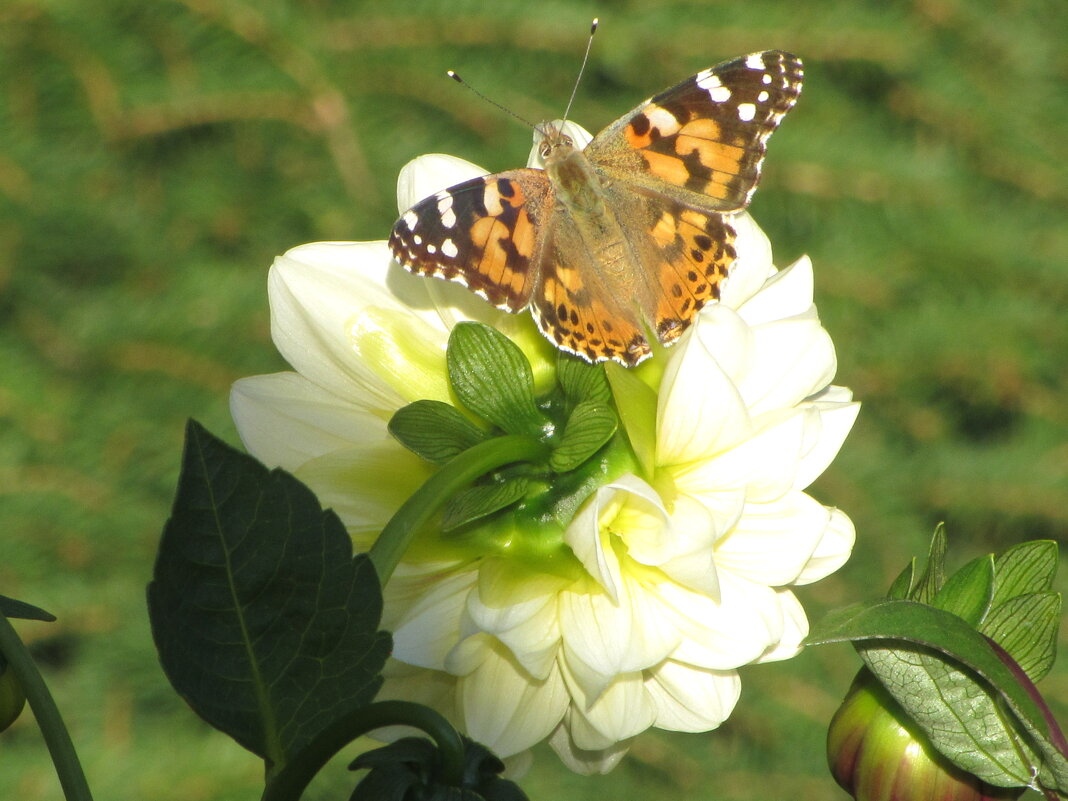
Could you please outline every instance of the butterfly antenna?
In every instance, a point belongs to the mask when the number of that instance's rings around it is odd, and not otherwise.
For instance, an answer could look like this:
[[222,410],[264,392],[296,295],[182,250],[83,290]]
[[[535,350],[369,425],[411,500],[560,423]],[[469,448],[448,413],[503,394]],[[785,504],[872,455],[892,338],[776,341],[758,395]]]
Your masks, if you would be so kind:
[[476,89],[468,83],[455,71],[450,69],[445,73],[451,78],[472,92],[478,97],[484,101],[494,106],[527,126],[544,135],[542,129],[538,126],[530,122],[502,104],[488,97]]
[[598,18],[593,18],[591,25],[590,32],[585,52],[582,63],[563,117],[564,122],[568,119],[571,108],[577,93],[577,90],[585,69],[591,49],[593,39],[599,24]]

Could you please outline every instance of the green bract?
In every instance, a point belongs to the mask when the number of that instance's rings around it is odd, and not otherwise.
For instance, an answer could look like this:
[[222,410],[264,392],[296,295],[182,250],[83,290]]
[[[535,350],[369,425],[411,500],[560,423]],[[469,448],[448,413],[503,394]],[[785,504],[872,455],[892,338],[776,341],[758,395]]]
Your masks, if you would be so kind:
[[497,330],[478,322],[457,323],[451,334],[446,355],[448,374],[456,406],[433,400],[419,400],[398,410],[390,420],[389,432],[412,452],[449,470],[449,460],[475,445],[510,435],[527,438],[545,445],[537,459],[522,458],[491,472],[447,500],[439,525],[443,538],[484,554],[505,554],[556,563],[556,571],[568,564],[578,567],[562,536],[582,502],[601,485],[635,466],[627,439],[617,435],[620,421],[611,403],[612,393],[602,368],[562,354],[557,358],[557,385],[536,397],[532,369],[522,350]]

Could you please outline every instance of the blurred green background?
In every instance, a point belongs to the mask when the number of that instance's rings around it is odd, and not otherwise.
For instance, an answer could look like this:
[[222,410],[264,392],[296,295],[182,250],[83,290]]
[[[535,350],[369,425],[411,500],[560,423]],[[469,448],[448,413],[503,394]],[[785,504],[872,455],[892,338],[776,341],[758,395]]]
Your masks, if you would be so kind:
[[[341,2],[282,0],[6,0],[0,13],[0,590],[57,613],[58,624],[19,624],[60,700],[98,799],[205,801],[258,798],[258,761],[199,722],[169,688],[154,656],[143,594],[174,487],[184,421],[190,415],[236,444],[227,409],[228,386],[237,377],[285,368],[270,344],[265,276],[273,255],[308,240],[385,238],[396,214],[394,181],[400,166],[421,152],[446,151],[499,171],[525,162],[532,133],[443,77],[453,67],[490,96],[532,120],[559,117],[570,92],[592,16],[603,21],[572,116],[595,131],[649,95],[719,60],[762,48],[788,48],[806,60],[806,89],[775,139],[751,211],[772,238],[780,265],[808,252],[815,262],[817,304],[840,353],[838,383],[852,387],[865,408],[842,453],[812,492],[849,513],[859,532],[854,558],[839,574],[799,593],[812,615],[880,592],[944,519],[954,564],[1032,537],[1063,540],[1068,532],[1068,67],[1068,5],[1062,0],[995,0],[670,2]],[[572,777],[544,750],[524,785],[533,799],[844,799],[824,768],[824,728],[858,665],[845,646],[815,650],[787,663],[745,669],[741,703],[727,725],[705,736],[646,733],[617,770],[605,779]],[[0,738],[0,799],[59,799],[60,792],[30,714]],[[1063,720],[1068,718],[1067,661],[1041,685]],[[307,797],[341,799],[350,782],[340,761]]]

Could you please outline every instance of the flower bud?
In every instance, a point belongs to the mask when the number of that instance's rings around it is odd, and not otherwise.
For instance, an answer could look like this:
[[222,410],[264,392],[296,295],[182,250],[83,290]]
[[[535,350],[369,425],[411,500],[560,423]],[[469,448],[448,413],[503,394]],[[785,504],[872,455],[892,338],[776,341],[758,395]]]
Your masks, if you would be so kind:
[[868,669],[864,668],[858,674],[829,727],[827,743],[828,762],[834,778],[857,801],[999,801],[1017,798],[1025,788],[1021,787],[1006,788],[993,786],[960,769],[935,750],[925,735],[909,718]]
[[20,715],[25,705],[25,696],[20,683],[9,665],[0,656],[0,699],[0,732],[6,730]]

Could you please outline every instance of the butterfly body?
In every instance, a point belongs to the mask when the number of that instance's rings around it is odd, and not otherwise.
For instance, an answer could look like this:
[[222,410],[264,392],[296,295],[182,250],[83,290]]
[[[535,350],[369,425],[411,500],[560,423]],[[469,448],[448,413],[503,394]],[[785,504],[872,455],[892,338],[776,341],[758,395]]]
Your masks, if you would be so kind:
[[544,124],[539,151],[545,169],[523,168],[465,181],[422,201],[399,218],[389,240],[396,259],[412,272],[457,281],[499,307],[515,313],[529,307],[540,330],[556,346],[592,362],[611,359],[631,367],[650,355],[652,337],[667,345],[674,343],[705,304],[716,299],[736,255],[730,215],[746,207],[759,177],[765,141],[800,93],[801,61],[780,51],[765,51],[715,66],[648,100],[612,124],[580,151],[557,124]]

